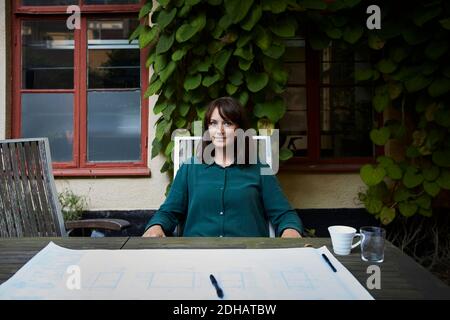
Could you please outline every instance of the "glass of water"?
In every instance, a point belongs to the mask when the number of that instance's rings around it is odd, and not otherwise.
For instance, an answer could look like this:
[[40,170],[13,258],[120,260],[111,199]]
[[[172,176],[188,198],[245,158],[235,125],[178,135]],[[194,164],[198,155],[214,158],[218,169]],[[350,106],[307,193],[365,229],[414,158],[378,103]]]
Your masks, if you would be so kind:
[[385,244],[386,230],[382,228],[378,227],[370,226],[360,227],[361,241],[361,256],[362,260],[370,262],[380,263],[384,261],[384,252]]

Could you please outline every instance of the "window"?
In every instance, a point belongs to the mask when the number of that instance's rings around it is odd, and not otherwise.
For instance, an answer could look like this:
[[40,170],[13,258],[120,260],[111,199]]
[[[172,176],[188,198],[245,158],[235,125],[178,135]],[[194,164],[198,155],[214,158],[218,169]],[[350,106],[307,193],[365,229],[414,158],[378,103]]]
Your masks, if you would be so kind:
[[287,107],[285,116],[280,121],[280,144],[293,152],[294,157],[288,161],[286,168],[297,168],[309,170],[351,171],[359,169],[360,164],[373,161],[375,155],[380,153],[380,149],[373,146],[369,134],[376,119],[371,106],[372,88],[371,84],[355,84],[354,73],[355,68],[364,67],[370,60],[369,54],[343,48],[329,47],[319,52],[308,47],[304,38],[300,37],[288,40],[284,63],[289,73],[287,88],[283,95]]
[[[71,4],[79,4],[77,0],[19,0],[14,9],[15,52],[13,59],[14,66],[13,137],[49,137],[55,175],[148,175],[147,160],[147,130],[148,112],[141,88],[147,85],[147,71],[144,64],[145,52],[140,51],[137,40],[129,43],[128,38],[140,22],[137,17],[140,5],[137,0],[84,0],[81,6],[81,29],[70,30],[66,24],[67,15],[64,8]],[[28,6],[33,6],[34,12],[43,10],[43,14],[27,14]],[[122,7],[124,13],[117,13],[116,6]]]

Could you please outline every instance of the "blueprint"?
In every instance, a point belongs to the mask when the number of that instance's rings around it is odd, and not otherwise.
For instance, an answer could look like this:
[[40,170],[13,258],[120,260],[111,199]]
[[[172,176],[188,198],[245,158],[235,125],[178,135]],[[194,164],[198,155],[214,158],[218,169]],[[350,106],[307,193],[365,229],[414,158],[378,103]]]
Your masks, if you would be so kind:
[[[209,277],[212,273],[225,294],[223,299],[247,300],[310,299],[373,299],[369,293],[339,261],[324,247],[317,249],[309,248],[257,249],[150,249],[128,250],[74,250],[63,248],[51,242],[22,267],[14,276],[0,286],[0,299],[118,299],[199,300],[219,299]],[[322,253],[326,254],[338,272],[334,272],[322,257]]]

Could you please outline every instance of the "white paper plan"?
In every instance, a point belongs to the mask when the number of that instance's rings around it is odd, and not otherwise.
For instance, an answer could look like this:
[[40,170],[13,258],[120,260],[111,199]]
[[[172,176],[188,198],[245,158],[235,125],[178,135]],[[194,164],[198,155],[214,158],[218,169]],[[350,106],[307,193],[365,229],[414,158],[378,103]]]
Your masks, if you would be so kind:
[[[199,300],[219,299],[215,287],[211,284],[210,275],[213,274],[224,294],[223,299],[253,300],[354,299],[373,299],[369,293],[339,261],[324,247],[317,249],[309,248],[255,249],[150,249],[128,250],[73,250],[64,248],[50,242],[12,277],[0,286],[0,299],[118,299]],[[322,257],[322,253],[326,254],[338,272],[334,272]]]

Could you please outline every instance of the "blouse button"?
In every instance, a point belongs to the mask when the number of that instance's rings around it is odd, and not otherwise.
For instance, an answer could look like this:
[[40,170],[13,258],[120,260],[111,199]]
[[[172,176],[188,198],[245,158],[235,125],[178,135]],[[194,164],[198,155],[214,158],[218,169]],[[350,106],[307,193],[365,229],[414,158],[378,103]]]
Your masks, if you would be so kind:
[[223,212],[222,211],[218,214],[223,215]]

